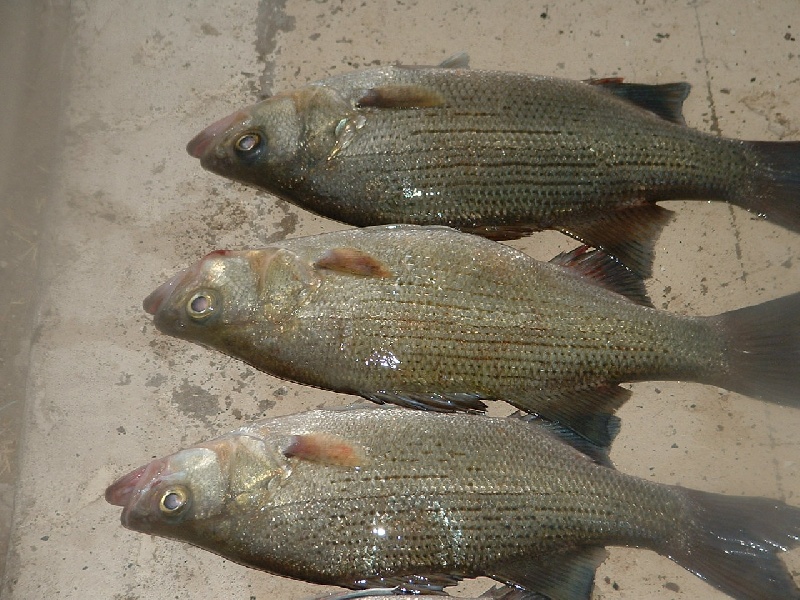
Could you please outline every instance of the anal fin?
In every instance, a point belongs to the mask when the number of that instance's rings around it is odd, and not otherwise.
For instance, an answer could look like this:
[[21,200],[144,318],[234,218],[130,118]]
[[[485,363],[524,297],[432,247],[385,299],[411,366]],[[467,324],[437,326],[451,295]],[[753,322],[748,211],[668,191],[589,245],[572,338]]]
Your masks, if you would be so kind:
[[554,228],[586,244],[603,250],[616,258],[627,267],[644,278],[651,277],[655,242],[663,227],[672,219],[672,212],[653,203],[646,202],[620,210],[606,212],[591,218],[576,220]]
[[535,391],[522,397],[503,399],[524,411],[551,421],[576,433],[601,449],[609,449],[620,428],[620,419],[613,414],[631,397],[631,391],[616,385],[603,385],[583,389],[562,391],[550,390]]
[[596,569],[606,559],[607,551],[602,547],[586,547],[562,553],[555,553],[544,556],[536,556],[529,559],[520,559],[509,564],[498,565],[486,570],[489,576],[506,584],[519,586],[529,591],[541,594],[552,600],[572,600],[589,599],[593,588]]
[[364,397],[379,404],[389,403],[408,408],[444,412],[454,412],[459,411],[475,413],[485,411],[487,407],[481,400],[481,395],[469,393],[428,393],[382,390],[373,392],[359,392]]

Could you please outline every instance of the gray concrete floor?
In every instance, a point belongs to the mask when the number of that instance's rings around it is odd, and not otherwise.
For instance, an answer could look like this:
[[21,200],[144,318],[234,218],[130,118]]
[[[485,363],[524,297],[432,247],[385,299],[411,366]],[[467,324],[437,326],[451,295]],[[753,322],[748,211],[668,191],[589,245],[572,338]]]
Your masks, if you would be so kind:
[[[280,381],[220,355],[158,334],[141,307],[142,298],[172,273],[214,248],[237,248],[344,227],[203,171],[184,151],[185,143],[205,125],[263,96],[353,68],[393,62],[432,64],[459,50],[468,50],[473,67],[525,71],[574,78],[617,76],[640,82],[690,81],[694,88],[684,110],[690,126],[732,137],[773,140],[800,139],[800,5],[797,0],[617,1],[345,1],[243,0],[194,1],[120,0],[86,3],[53,1],[5,3],[1,11],[3,97],[9,99],[0,116],[0,275],[0,514],[2,539],[10,542],[0,596],[11,598],[312,598],[330,590],[250,570],[193,547],[123,530],[118,509],[103,502],[104,488],[117,476],[152,459],[257,418],[349,403],[351,398]],[[621,410],[623,429],[612,454],[620,470],[650,479],[728,494],[764,495],[800,505],[799,411],[772,406],[706,386],[676,383],[635,384],[633,400]],[[800,237],[721,203],[671,203],[678,215],[659,240],[655,275],[647,286],[657,305],[680,314],[709,315],[799,291]],[[719,598],[723,596],[665,558],[643,550],[614,549],[597,576],[595,598]],[[575,245],[559,235],[545,233],[513,244],[540,259]],[[486,590],[487,580],[465,584],[456,593]],[[800,571],[800,551],[785,555],[794,572]]]

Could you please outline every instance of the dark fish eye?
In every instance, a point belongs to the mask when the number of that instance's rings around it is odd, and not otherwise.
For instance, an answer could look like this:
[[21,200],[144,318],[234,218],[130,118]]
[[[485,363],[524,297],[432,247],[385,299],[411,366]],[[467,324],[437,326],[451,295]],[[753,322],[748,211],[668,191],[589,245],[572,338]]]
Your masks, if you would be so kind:
[[159,507],[162,513],[166,515],[173,515],[178,514],[184,510],[189,504],[189,499],[187,491],[181,487],[167,490],[162,496],[159,503]]
[[262,138],[260,134],[253,132],[249,132],[240,136],[236,141],[234,146],[237,151],[243,153],[250,153],[261,147]]
[[213,293],[209,291],[199,291],[192,296],[187,304],[187,312],[192,319],[201,320],[208,318],[214,313],[216,306],[216,299]]

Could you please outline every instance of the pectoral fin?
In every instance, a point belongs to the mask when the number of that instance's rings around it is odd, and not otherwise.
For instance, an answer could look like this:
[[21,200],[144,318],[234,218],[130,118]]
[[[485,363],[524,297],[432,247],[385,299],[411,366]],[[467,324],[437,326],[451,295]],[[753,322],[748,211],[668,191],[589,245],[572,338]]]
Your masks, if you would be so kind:
[[533,557],[508,564],[495,567],[487,570],[489,576],[505,583],[522,587],[532,592],[540,593],[553,600],[568,600],[589,599],[592,591],[596,569],[606,559],[607,551],[601,547],[588,547],[567,552]]
[[443,96],[437,91],[418,85],[409,85],[392,84],[368,89],[355,101],[356,108],[412,109],[440,107],[445,104]]
[[384,278],[393,276],[391,270],[379,260],[366,252],[355,248],[340,247],[329,250],[313,263],[316,269],[325,269],[345,274]]
[[324,433],[311,433],[292,436],[283,452],[286,457],[295,457],[312,462],[325,465],[347,467],[363,466],[367,461],[363,449],[352,443],[336,436]]

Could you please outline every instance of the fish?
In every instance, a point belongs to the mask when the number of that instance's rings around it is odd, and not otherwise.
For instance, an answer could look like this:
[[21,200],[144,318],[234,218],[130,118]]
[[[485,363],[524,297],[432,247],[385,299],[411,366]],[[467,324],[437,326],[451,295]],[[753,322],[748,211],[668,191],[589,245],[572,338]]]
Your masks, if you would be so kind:
[[655,241],[673,213],[657,204],[660,200],[724,200],[791,230],[800,232],[800,141],[743,141],[719,137],[686,126],[681,109],[691,87],[685,82],[652,85],[624,82],[620,77],[578,81],[520,73],[469,69],[462,55],[437,67],[383,66],[330,77],[292,91],[283,92],[220,119],[192,138],[186,149],[208,171],[259,188],[314,213],[355,226],[406,223],[428,225],[445,225],[499,240],[514,239],[539,230],[557,230],[612,255],[645,278],[652,274]]
[[[246,566],[313,583],[357,589],[394,587],[405,593],[437,592],[466,578],[481,576],[556,600],[589,598],[597,566],[606,558],[606,546],[629,546],[653,550],[692,572],[716,588],[738,599],[800,598],[800,591],[777,553],[797,546],[800,541],[800,509],[769,498],[727,496],[663,484],[627,475],[608,466],[606,448],[593,447],[587,455],[580,438],[568,429],[541,426],[539,420],[456,413],[434,413],[394,407],[359,406],[335,410],[323,409],[260,421],[144,465],[109,485],[104,496],[110,504],[122,507],[121,524],[132,531],[188,542]],[[360,457],[358,464],[342,459],[342,445],[352,448],[346,455]]]
[[220,351],[282,379],[363,397],[375,402],[438,410],[484,411],[487,401],[503,400],[522,410],[568,426],[593,441],[604,444],[619,428],[614,413],[632,394],[620,383],[653,380],[681,380],[713,385],[758,399],[797,407],[800,402],[800,293],[712,317],[688,317],[653,308],[641,279],[601,251],[583,246],[544,263],[504,244],[441,226],[390,225],[348,230],[288,240],[253,250],[217,250],[172,277],[146,297],[142,306],[160,332]]

